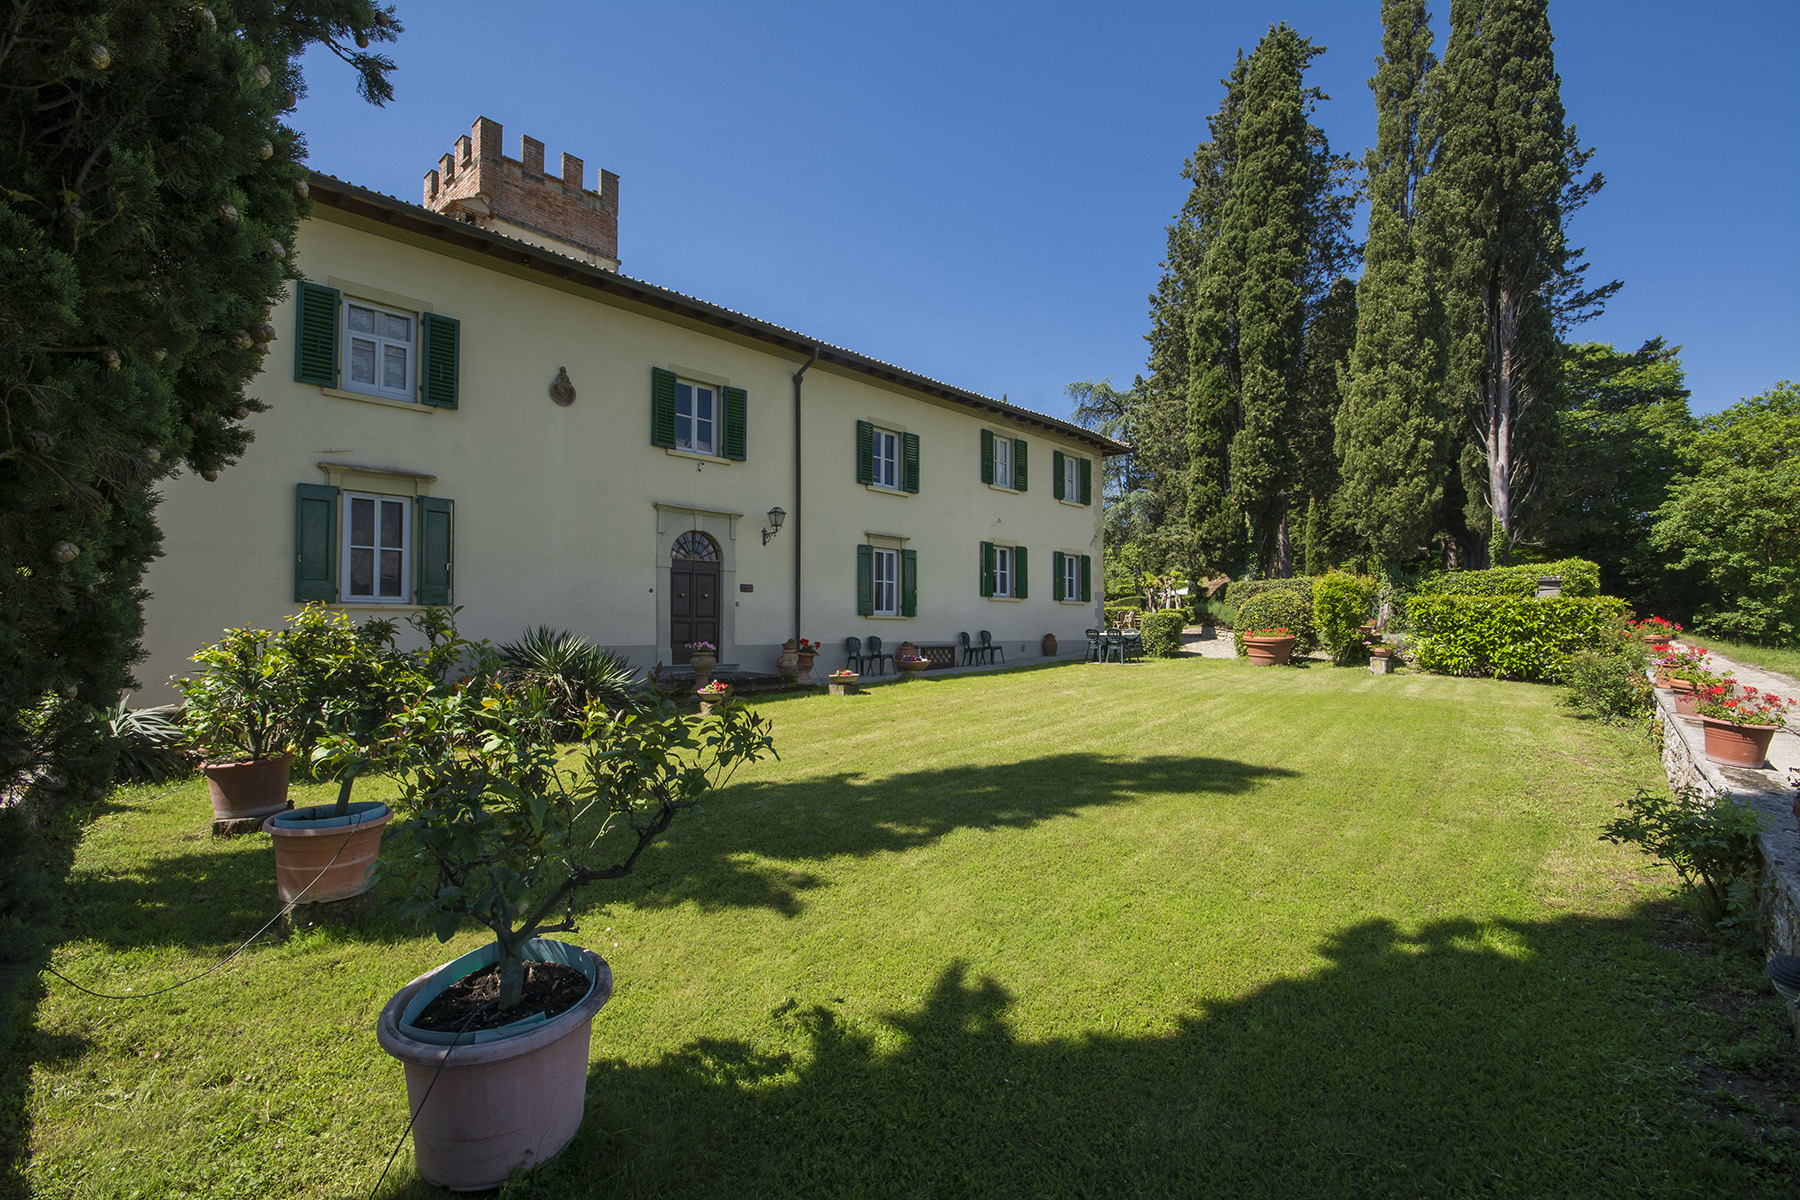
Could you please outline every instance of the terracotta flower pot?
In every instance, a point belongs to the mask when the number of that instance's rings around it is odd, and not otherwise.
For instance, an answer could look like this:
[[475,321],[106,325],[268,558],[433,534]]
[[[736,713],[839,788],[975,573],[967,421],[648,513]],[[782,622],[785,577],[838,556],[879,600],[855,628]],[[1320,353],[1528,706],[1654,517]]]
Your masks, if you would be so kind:
[[1772,725],[1735,725],[1730,722],[1702,716],[1705,754],[1709,760],[1720,764],[1756,768],[1763,767],[1769,747],[1777,727]]
[[1644,639],[1647,645],[1652,648],[1666,647],[1673,639],[1673,633],[1656,634],[1646,633]]
[[700,701],[700,715],[710,715],[716,707],[730,698],[732,690],[728,685],[721,691],[706,691],[698,693]]
[[1289,661],[1292,648],[1296,639],[1293,635],[1274,637],[1255,637],[1246,635],[1243,640],[1248,659],[1252,665],[1263,666],[1286,665]]
[[911,661],[897,661],[896,664],[901,681],[920,679],[930,665],[927,660]]
[[286,810],[290,768],[293,758],[292,753],[240,763],[201,764],[200,771],[206,779],[215,820],[235,820],[262,817]]
[[1053,634],[1046,634],[1043,639],[1042,648],[1042,652],[1044,656],[1049,657],[1056,655],[1058,646],[1057,640]]
[[816,652],[798,652],[797,657],[797,682],[810,685],[814,682],[811,673],[817,656]]
[[1675,684],[1672,678],[1660,672],[1654,676],[1653,685],[1657,690],[1671,690]]
[[830,695],[837,696],[856,695],[859,675],[852,674],[847,676],[828,676],[828,690]]
[[378,1019],[377,1034],[381,1047],[404,1064],[418,1171],[431,1183],[458,1191],[496,1188],[517,1170],[546,1161],[561,1151],[578,1131],[584,1111],[592,1018],[611,996],[612,978],[608,964],[590,951],[564,943],[534,938],[526,953],[539,961],[554,961],[579,969],[593,982],[587,995],[577,1006],[547,1021],[540,1019],[462,1037],[416,1029],[409,1021],[446,987],[495,959],[498,949],[490,944],[412,981],[389,1001]]
[[374,801],[351,803],[347,817],[333,817],[335,805],[322,805],[275,813],[264,821],[262,828],[272,836],[278,893],[284,904],[293,902],[316,903],[346,899],[366,892],[377,862],[385,825],[392,819],[392,810],[384,803]]
[[1387,645],[1378,645],[1370,647],[1370,653],[1372,657],[1379,658],[1390,658],[1394,652],[1394,647]]
[[797,681],[799,674],[799,655],[794,645],[790,643],[784,646],[777,659],[777,665],[778,673],[783,680],[790,683]]
[[1691,716],[1697,713],[1696,708],[1700,686],[1685,680],[1671,678],[1668,682],[1668,687],[1672,694],[1672,699],[1678,714]]

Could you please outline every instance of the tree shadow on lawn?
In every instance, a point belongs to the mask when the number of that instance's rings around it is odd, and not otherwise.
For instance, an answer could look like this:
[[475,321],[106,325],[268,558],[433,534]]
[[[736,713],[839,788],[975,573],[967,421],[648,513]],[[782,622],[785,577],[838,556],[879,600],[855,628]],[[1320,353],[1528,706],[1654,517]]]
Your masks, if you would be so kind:
[[735,784],[710,807],[706,818],[678,824],[623,887],[590,899],[656,909],[693,902],[705,909],[763,907],[793,917],[804,908],[802,893],[827,885],[815,872],[720,857],[725,853],[792,861],[902,853],[933,844],[958,829],[1024,829],[1059,818],[1077,818],[1087,809],[1126,802],[1150,794],[1243,796],[1270,780],[1298,777],[1298,771],[1215,758],[1164,755],[1134,758],[1073,751],[1019,762],[921,769],[875,778],[854,771],[797,781],[756,781]]
[[[1657,904],[1619,920],[1573,915],[1539,923],[1436,921],[1412,937],[1384,919],[1344,927],[1318,947],[1328,965],[1227,1001],[1194,994],[1172,1033],[1126,1037],[1095,1031],[1028,1043],[1015,1036],[1008,1017],[1018,998],[994,977],[973,978],[961,961],[944,966],[914,1012],[846,1016],[828,989],[776,1008],[756,1042],[700,1039],[647,1065],[606,1058],[591,1066],[585,1124],[563,1155],[509,1187],[510,1196],[1513,1196],[1792,1195],[1799,1082],[1785,1010],[1748,957],[1699,957],[1656,946]],[[1721,1059],[1744,1087],[1715,1092]],[[1205,943],[1199,928],[1170,931],[1171,942]],[[443,1194],[416,1182],[387,1195]],[[602,1009],[593,1036],[605,1053],[607,1013]]]

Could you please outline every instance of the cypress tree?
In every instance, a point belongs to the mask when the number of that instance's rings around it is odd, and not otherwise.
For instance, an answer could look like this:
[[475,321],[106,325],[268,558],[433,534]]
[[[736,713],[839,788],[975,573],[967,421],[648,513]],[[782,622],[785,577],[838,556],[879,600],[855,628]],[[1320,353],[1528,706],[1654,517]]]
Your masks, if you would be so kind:
[[1452,0],[1450,41],[1437,76],[1439,150],[1419,193],[1421,227],[1432,269],[1441,278],[1447,352],[1445,398],[1465,435],[1462,459],[1471,527],[1482,532],[1489,558],[1504,562],[1523,528],[1518,510],[1533,490],[1533,441],[1553,405],[1558,384],[1559,327],[1595,314],[1618,283],[1582,291],[1580,253],[1565,240],[1565,219],[1602,185],[1601,176],[1580,179],[1588,157],[1565,122],[1545,0]]
[[0,53],[8,87],[0,92],[0,179],[0,416],[0,793],[16,793],[33,779],[87,788],[104,782],[111,763],[97,719],[131,683],[128,666],[140,655],[142,571],[158,550],[154,485],[182,465],[209,478],[241,456],[251,437],[241,421],[264,406],[243,391],[271,346],[268,311],[297,272],[290,255],[298,222],[306,210],[302,139],[281,119],[302,92],[297,58],[311,43],[326,45],[356,68],[363,96],[377,104],[390,96],[391,59],[364,51],[400,30],[393,13],[362,0],[217,0],[210,9],[186,0],[64,0],[56,5],[16,5]]
[[1357,286],[1341,275],[1313,309],[1305,329],[1300,406],[1293,421],[1291,438],[1297,470],[1290,490],[1305,501],[1307,552],[1304,573],[1315,574],[1313,555],[1327,566],[1351,557],[1361,545],[1344,523],[1336,498],[1342,484],[1334,445],[1336,416],[1341,407],[1341,380],[1356,336],[1357,314]]
[[1383,0],[1384,49],[1369,84],[1375,96],[1378,118],[1376,146],[1365,157],[1370,214],[1363,273],[1357,285],[1357,324],[1336,422],[1336,450],[1342,474],[1338,505],[1358,537],[1389,572],[1416,554],[1435,529],[1453,459],[1453,430],[1442,392],[1442,351],[1439,308],[1415,236],[1416,201],[1437,143],[1428,98],[1428,82],[1437,63],[1425,0]]

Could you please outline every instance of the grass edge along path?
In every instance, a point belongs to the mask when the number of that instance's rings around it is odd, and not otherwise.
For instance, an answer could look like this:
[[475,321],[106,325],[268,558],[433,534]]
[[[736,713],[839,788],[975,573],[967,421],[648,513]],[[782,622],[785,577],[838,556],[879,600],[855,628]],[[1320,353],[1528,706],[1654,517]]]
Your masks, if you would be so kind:
[[[1662,780],[1647,743],[1560,712],[1553,690],[1533,685],[1188,661],[1048,667],[766,702],[781,753],[660,844],[629,888],[586,896],[579,940],[613,963],[619,990],[595,1022],[587,1120],[563,1156],[508,1188],[511,1195],[1386,1195],[1783,1195],[1794,1171],[1792,1037],[1752,958],[1710,944],[1635,850],[1598,843],[1597,831],[1634,787]],[[480,942],[470,929],[445,944],[382,917],[258,946],[228,970],[157,1002],[104,1004],[51,986],[32,1036],[31,1183],[39,1197],[365,1195],[405,1117],[399,1069],[373,1045],[373,1017],[404,981]],[[268,850],[260,839],[210,840],[198,785],[145,808],[124,795],[90,825],[71,874],[57,968],[90,985],[160,986],[211,963],[274,909]],[[384,1196],[425,1195],[403,1150]]]

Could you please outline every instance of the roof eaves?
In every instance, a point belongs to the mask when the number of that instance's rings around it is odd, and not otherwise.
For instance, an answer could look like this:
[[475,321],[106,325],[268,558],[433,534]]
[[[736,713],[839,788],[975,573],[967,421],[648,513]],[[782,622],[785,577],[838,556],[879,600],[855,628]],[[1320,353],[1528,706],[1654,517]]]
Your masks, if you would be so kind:
[[577,259],[495,231],[481,228],[320,172],[312,172],[309,184],[315,199],[347,212],[362,208],[387,224],[406,225],[441,240],[459,239],[485,253],[517,257],[518,263],[652,307],[685,316],[804,355],[818,354],[820,360],[977,410],[1048,429],[1095,447],[1104,457],[1127,453],[1130,446],[1075,424],[1007,402],[993,399],[728,308]]

